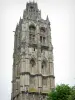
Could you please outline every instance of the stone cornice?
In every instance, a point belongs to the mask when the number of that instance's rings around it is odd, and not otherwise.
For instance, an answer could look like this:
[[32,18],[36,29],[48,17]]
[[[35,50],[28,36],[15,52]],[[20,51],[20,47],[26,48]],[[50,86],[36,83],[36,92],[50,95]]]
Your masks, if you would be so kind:
[[29,72],[21,72],[20,75],[26,75],[35,76],[33,77],[37,76],[46,77],[50,77],[55,78],[55,76],[53,75],[43,75],[39,73],[37,74],[32,74]]

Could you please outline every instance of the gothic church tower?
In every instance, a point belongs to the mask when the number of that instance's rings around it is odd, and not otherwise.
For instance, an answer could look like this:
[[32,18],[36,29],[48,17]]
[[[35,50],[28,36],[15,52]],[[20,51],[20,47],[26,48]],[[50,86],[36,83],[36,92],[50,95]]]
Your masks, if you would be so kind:
[[17,24],[15,31],[14,42],[14,46],[13,63],[13,72],[12,89],[11,100],[46,100],[47,93],[52,89],[55,87],[54,67],[53,62],[53,48],[51,40],[51,31],[50,24],[48,16],[47,16],[46,20],[42,19],[41,16],[41,12],[38,8],[37,3],[34,2],[30,2],[26,4],[26,8],[23,13],[23,19],[20,18],[19,24]]

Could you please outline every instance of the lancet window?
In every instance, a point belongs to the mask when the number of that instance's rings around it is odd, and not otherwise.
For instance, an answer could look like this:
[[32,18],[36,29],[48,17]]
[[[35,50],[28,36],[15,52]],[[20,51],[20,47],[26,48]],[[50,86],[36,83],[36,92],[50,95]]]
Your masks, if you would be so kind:
[[31,42],[35,42],[35,33],[36,27],[34,25],[30,25],[29,28],[29,39]]
[[30,68],[31,66],[30,70],[31,68],[31,73],[34,73],[35,67],[35,60],[32,58],[30,61]]
[[46,65],[46,61],[43,61],[41,66],[42,68],[41,67],[42,73],[43,74],[47,73],[46,72],[46,68],[47,66]]

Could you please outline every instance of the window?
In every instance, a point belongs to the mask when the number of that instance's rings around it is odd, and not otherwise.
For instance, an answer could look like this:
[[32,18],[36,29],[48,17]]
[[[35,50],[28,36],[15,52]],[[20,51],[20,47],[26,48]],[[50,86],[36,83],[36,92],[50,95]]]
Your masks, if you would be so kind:
[[35,29],[36,29],[34,25],[30,25],[29,28],[29,32],[31,33],[35,33]]
[[42,44],[42,36],[40,36],[40,41]]
[[33,73],[34,73],[35,67],[35,60],[32,58],[30,61],[30,70],[31,68],[30,72]]
[[35,7],[31,6],[29,7],[32,9]]
[[40,36],[40,43],[43,43],[44,45],[45,41],[45,37]]
[[34,67],[35,63],[34,59],[31,59],[30,61],[31,67]]
[[42,27],[39,29],[41,30],[39,31],[44,33],[45,32],[45,28],[43,27]]
[[29,28],[29,38],[30,42],[35,42],[35,31],[36,27],[34,25],[30,25]]
[[42,74],[45,74],[46,72],[46,63],[47,62],[43,61],[41,66]]
[[43,37],[43,43],[45,43],[45,37]]

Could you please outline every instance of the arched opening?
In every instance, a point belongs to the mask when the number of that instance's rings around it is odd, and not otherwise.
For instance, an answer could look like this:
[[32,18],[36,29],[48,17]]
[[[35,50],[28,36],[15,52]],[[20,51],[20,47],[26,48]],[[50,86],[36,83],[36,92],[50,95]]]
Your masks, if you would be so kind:
[[41,27],[40,29],[41,30],[39,31],[44,33],[45,31],[45,27]]
[[30,42],[35,42],[35,32],[36,28],[32,23],[29,27],[29,38]]
[[46,72],[46,66],[47,68],[46,63],[46,61],[43,61],[41,66],[42,74],[45,74]]
[[30,68],[31,66],[30,70],[31,68],[31,73],[34,73],[35,65],[35,60],[32,58],[30,61]]
[[32,58],[30,61],[31,67],[34,67],[35,63],[34,59]]
[[46,40],[46,38],[42,36],[40,36],[40,43],[41,43],[45,44]]
[[29,26],[29,29],[30,33],[36,32],[35,31],[36,27],[32,24]]
[[44,34],[46,30],[45,27],[41,27],[40,30],[40,43],[41,43],[45,44],[46,42],[46,37],[42,34]]

